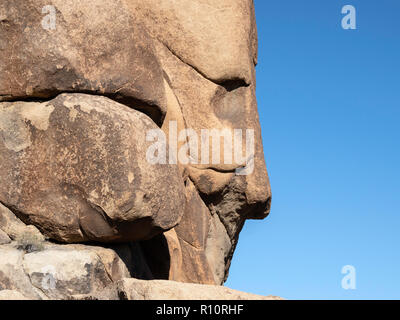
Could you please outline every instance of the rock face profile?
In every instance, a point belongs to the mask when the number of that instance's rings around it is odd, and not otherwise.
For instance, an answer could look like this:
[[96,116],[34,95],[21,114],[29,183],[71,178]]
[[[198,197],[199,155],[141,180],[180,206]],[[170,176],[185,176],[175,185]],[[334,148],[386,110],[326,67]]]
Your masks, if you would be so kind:
[[207,299],[258,299],[263,297],[237,292],[221,286],[226,280],[240,233],[247,219],[264,219],[270,212],[271,192],[264,159],[255,93],[257,54],[257,35],[253,0],[118,0],[114,1],[98,0],[77,1],[67,0],[15,0],[0,2],[0,299],[199,299],[199,294]]

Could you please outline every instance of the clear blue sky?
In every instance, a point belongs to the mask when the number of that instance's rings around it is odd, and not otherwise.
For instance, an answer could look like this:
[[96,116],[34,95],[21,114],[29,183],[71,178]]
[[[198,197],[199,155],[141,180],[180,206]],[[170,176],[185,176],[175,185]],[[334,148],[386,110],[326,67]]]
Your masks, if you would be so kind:
[[[265,153],[273,194],[271,215],[264,221],[248,221],[242,233],[226,286],[260,294],[274,294],[290,299],[400,299],[400,64],[400,1],[396,0],[328,0],[255,0],[259,37],[259,64],[257,68],[257,92]],[[343,30],[341,26],[341,8],[349,3],[357,9],[357,30]],[[347,291],[341,288],[341,267],[352,264],[356,269],[356,290]]]

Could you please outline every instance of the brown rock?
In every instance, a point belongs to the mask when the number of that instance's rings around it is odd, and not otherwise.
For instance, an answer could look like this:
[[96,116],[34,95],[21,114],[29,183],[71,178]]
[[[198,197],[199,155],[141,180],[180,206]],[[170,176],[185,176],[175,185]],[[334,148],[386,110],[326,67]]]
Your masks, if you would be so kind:
[[82,299],[89,297],[105,300],[112,299],[117,299],[116,292],[113,286],[114,283],[124,277],[130,276],[126,267],[118,257],[114,251],[101,248],[83,246],[79,247],[61,246],[47,247],[44,251],[25,254],[23,262],[23,267],[33,286],[40,289],[49,299]]
[[17,0],[0,2],[0,13],[5,17],[0,26],[1,41],[7,40],[0,53],[0,100],[23,100],[27,98],[52,98],[62,92],[78,92],[105,95],[146,112],[160,124],[166,112],[162,70],[157,58],[154,54],[152,39],[144,28],[128,11],[123,1],[89,0],[81,3],[71,0],[57,0],[50,2],[56,9],[55,31],[43,28],[42,23],[46,16],[41,9],[50,3],[45,0]]
[[[213,272],[205,253],[205,248],[207,237],[209,233],[210,213],[199,196],[193,183],[189,180],[186,187],[186,196],[187,200],[185,213],[178,226],[174,229],[176,233],[180,251],[181,259],[178,259],[173,256],[173,250],[170,250],[172,258],[171,263],[182,260],[182,264],[179,269],[181,271],[173,276],[175,277],[170,277],[171,280],[194,283],[216,284]],[[174,245],[169,244],[169,247],[175,249]]]
[[222,224],[218,215],[215,214],[211,216],[210,223],[210,227],[207,240],[206,241],[205,254],[209,265],[212,271],[214,278],[215,284],[219,284],[221,285],[225,282],[226,278],[227,271],[226,262],[228,259],[232,248],[232,244],[225,228],[223,224]]
[[118,282],[118,290],[121,298],[127,300],[282,300],[281,298],[273,296],[263,296],[236,291],[222,286],[217,286],[197,284],[191,284],[160,280],[146,281],[134,279],[124,279]]
[[7,244],[11,242],[11,240],[7,234],[3,231],[0,228],[0,245]]
[[36,300],[59,299],[69,299],[78,300],[89,299],[112,300],[118,299],[116,287],[117,282],[131,275],[126,265],[117,252],[121,251],[122,247],[108,249],[96,246],[78,245],[58,245],[46,242],[41,250],[28,253],[18,249],[16,243],[0,246],[0,299],[16,300],[22,297],[15,294],[15,291],[26,298]]
[[[183,215],[184,205],[184,196],[183,185],[176,166],[168,165],[152,165],[145,159],[146,151],[149,145],[146,141],[145,131],[156,128],[155,124],[145,115],[104,97],[81,94],[63,94],[55,99],[44,103],[28,102],[0,103],[0,181],[10,181],[6,184],[0,184],[0,201],[13,209],[24,222],[35,225],[49,238],[65,242],[80,242],[90,240],[107,242],[116,241],[142,240],[175,226]],[[169,184],[164,183],[168,178]]]
[[0,300],[30,300],[17,291],[13,290],[1,290],[0,293]]
[[[253,0],[149,0],[144,2],[137,0],[89,0],[81,3],[71,0],[53,0],[52,4],[56,10],[56,30],[49,30],[42,27],[44,0],[17,0],[0,2],[0,103],[0,159],[0,201],[26,223],[39,228],[47,237],[66,242],[98,241],[107,242],[140,240],[123,251],[130,272],[141,278],[171,279],[188,282],[221,284],[226,278],[239,235],[246,219],[262,219],[270,213],[271,193],[263,153],[255,90],[256,83],[254,66],[257,62],[257,36]],[[170,121],[176,121],[178,130],[190,128],[199,136],[203,129],[254,131],[254,152],[247,154],[246,143],[239,148],[255,168],[247,175],[242,175],[244,163],[225,163],[222,144],[219,163],[195,163],[172,165],[150,165],[145,159],[148,146],[144,135],[147,130],[161,127],[169,137]],[[0,204],[0,226],[13,240],[26,228],[2,212]],[[186,141],[178,141],[177,147],[184,145]]]
[[45,299],[45,295],[36,288],[31,284],[29,276],[25,272],[23,265],[24,252],[16,249],[16,248],[9,245],[5,246],[0,246],[0,290],[13,290],[17,291],[26,297],[30,299]]
[[16,217],[14,213],[10,211],[10,210],[0,203],[0,227],[12,240],[21,239],[28,234],[33,236],[42,241],[44,241],[44,237],[36,227],[32,225],[26,226],[21,220]]
[[[269,214],[271,201],[271,192],[263,154],[262,143],[255,96],[255,79],[249,86],[241,81],[231,81],[227,79],[223,85],[216,84],[205,77],[195,69],[185,63],[163,46],[158,44],[157,48],[161,62],[168,77],[169,84],[179,102],[185,126],[194,130],[200,138],[202,129],[214,129],[219,131],[241,129],[244,137],[247,129],[254,130],[254,154],[249,154],[249,159],[253,159],[254,169],[252,173],[247,175],[237,175],[236,169],[243,167],[236,164],[225,164],[223,155],[220,156],[221,162],[217,164],[190,164],[185,167],[186,171],[209,210],[211,215],[217,214],[229,236],[231,244],[229,254],[224,258],[226,274],[223,279],[227,278],[231,259],[241,230],[246,219],[253,218],[259,219],[265,217]],[[243,142],[242,151],[246,156],[246,144]],[[220,152],[224,151],[222,143]],[[213,151],[210,145],[210,156]],[[176,121],[180,123],[179,116]]]
[[153,37],[159,39],[169,50],[183,61],[211,80],[217,82],[222,82],[233,79],[242,79],[247,83],[251,82],[251,74],[256,52],[254,41],[255,32],[252,14],[252,1],[246,0],[211,0],[203,1],[181,0],[176,1],[162,0],[149,0],[144,2],[139,0],[126,0],[139,21],[143,22],[147,29]]

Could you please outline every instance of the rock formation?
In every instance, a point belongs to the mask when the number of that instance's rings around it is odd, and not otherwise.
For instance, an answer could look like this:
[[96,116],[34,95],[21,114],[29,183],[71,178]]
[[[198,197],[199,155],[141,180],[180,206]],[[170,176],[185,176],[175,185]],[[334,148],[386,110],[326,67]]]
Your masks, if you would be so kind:
[[[264,219],[270,212],[271,192],[264,160],[255,93],[257,53],[257,36],[253,0],[115,0],[89,0],[81,2],[70,0],[52,0],[50,7],[46,0],[0,1],[0,298],[31,299],[111,299],[139,297],[149,290],[158,298],[157,286],[168,286],[171,298],[183,298],[173,290],[191,290],[177,282],[219,286],[225,282],[239,235],[246,219]],[[204,130],[234,133],[221,143],[221,150],[215,150],[213,136],[202,137]],[[245,162],[227,161],[227,150],[245,156]],[[222,298],[225,291],[210,286],[209,296]],[[255,138],[237,146],[235,141],[244,141],[246,132],[251,132]],[[152,159],[167,159],[155,162],[148,159],[153,147],[158,145]],[[200,144],[191,145],[191,136],[201,137]],[[160,132],[165,136],[165,143],[155,144]],[[142,282],[138,280],[171,280],[170,284],[163,282]],[[249,155],[249,143],[254,145]]]

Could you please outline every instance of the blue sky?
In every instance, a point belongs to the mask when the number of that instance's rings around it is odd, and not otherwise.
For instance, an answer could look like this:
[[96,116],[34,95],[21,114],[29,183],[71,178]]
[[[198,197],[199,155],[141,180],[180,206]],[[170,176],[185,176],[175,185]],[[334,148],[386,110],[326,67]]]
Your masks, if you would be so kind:
[[[243,230],[226,285],[232,288],[266,295],[271,294],[291,299],[400,299],[400,168],[400,0],[329,1],[313,0],[255,0],[259,37],[259,64],[257,68],[257,92],[265,153],[273,194],[271,215],[264,221],[249,221]],[[349,4],[357,9],[357,30],[345,30],[341,28],[342,7]],[[356,269],[356,290],[344,290],[341,286],[342,277],[341,270],[344,265],[353,265]]]

